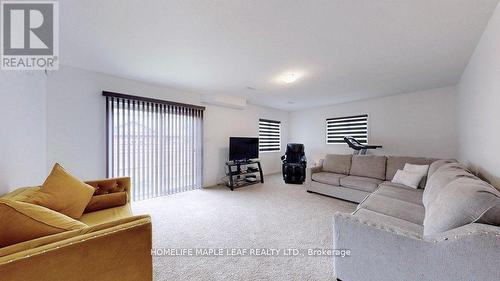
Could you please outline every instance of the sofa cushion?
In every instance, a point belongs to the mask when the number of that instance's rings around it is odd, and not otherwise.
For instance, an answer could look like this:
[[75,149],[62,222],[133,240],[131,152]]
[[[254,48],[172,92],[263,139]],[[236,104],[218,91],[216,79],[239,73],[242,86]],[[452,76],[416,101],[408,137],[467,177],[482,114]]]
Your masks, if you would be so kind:
[[365,177],[353,176],[345,176],[347,177],[342,177],[340,180],[340,185],[344,187],[347,187],[363,191],[369,192],[373,192],[378,186],[378,185],[383,181],[378,179]]
[[477,178],[467,170],[466,167],[459,163],[449,163],[441,166],[437,171],[432,174],[427,183],[424,191],[422,200],[425,207],[428,208],[437,197],[439,192],[448,184],[453,181],[459,178],[465,177],[470,178]]
[[69,217],[41,206],[23,202],[4,199],[0,199],[0,248],[10,245],[29,240],[70,230],[86,228],[86,225]]
[[358,209],[366,209],[386,215],[408,221],[417,224],[422,225],[424,218],[424,207],[420,205],[397,199],[374,193],[371,193],[359,206],[358,204]]
[[366,209],[360,209],[355,211],[353,215],[363,221],[367,221],[383,226],[387,226],[393,228],[399,229],[404,232],[409,232],[413,234],[418,237],[422,237],[423,233],[423,226],[418,224],[413,223],[409,221],[390,216],[380,213]]
[[[398,170],[403,170],[406,163],[418,165],[429,165],[436,160],[435,159],[420,157],[415,157],[395,156],[387,156],[387,166],[385,176],[385,180],[391,181]],[[424,188],[425,184],[427,178],[425,176],[418,187]]]
[[[486,212],[500,203],[500,192],[487,183],[481,180],[472,178],[459,178],[445,186],[439,193],[435,200],[426,211],[424,223],[424,235],[431,235],[443,232],[474,222],[479,221]],[[495,225],[500,225],[500,221],[491,223]]]
[[318,172],[320,173],[316,173],[312,174],[311,179],[314,181],[326,184],[338,186],[340,185],[340,178],[345,177],[346,177],[346,175],[328,172]]
[[74,218],[80,218],[85,208],[89,202],[95,190],[93,187],[87,184],[68,173],[63,167],[56,163],[39,191],[35,192],[26,202],[40,205]]
[[429,167],[427,178],[429,179],[440,167],[446,164],[455,163],[458,161],[451,159],[447,160],[437,160],[431,163]]
[[352,158],[352,162],[350,171],[349,175],[373,178],[381,180],[385,180],[386,166],[386,156],[366,155],[354,155]]
[[404,201],[415,204],[422,205],[422,197],[424,191],[421,189],[413,189],[413,188],[398,184],[395,184],[387,181],[380,184],[378,189],[373,193],[380,195]]
[[351,167],[351,163],[352,155],[327,154],[323,162],[323,171],[335,173],[340,174],[345,174],[345,175],[349,174],[350,169]]

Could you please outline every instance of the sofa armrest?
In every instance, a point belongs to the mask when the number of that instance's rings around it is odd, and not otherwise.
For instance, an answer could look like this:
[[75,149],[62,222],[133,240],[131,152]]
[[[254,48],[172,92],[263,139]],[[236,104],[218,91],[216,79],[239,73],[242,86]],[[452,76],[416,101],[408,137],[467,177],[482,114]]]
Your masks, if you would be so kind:
[[26,249],[0,258],[0,275],[3,280],[22,280],[26,281],[43,280],[64,280],[68,281],[87,280],[105,281],[110,280],[139,281],[145,280],[152,281],[152,258],[151,254],[152,242],[152,230],[150,216],[137,216],[81,229],[79,233],[68,238],[63,236],[61,240],[54,242],[53,236],[49,244],[39,243],[31,248],[26,244]]
[[444,232],[440,233],[430,236],[426,236],[424,239],[433,242],[438,242],[452,240],[458,240],[465,239],[470,236],[475,237],[473,236],[478,236],[485,235],[493,237],[497,236],[497,239],[500,239],[500,227],[496,226],[479,223],[472,223]]
[[116,183],[119,187],[123,187],[125,192],[127,192],[127,198],[128,202],[130,202],[132,193],[131,190],[132,189],[131,182],[131,178],[129,177],[120,177],[116,178],[112,178],[96,180],[86,181],[84,182],[94,187],[95,188],[103,185],[105,186],[109,184],[110,183]]
[[322,171],[322,167],[323,159],[322,159],[318,162],[320,163],[316,166],[310,167],[311,168],[306,168],[306,185],[309,186],[311,182],[311,178],[312,174],[317,173]]
[[[500,237],[494,232],[487,233],[482,231],[476,231],[471,234],[459,235],[453,239],[424,239],[412,233],[368,220],[361,220],[350,214],[335,213],[334,218],[334,249],[348,249],[352,252],[350,257],[334,257],[334,269],[338,279],[345,280],[463,280],[495,280],[500,273],[498,266],[498,250],[500,246]],[[468,233],[466,229],[456,231]]]

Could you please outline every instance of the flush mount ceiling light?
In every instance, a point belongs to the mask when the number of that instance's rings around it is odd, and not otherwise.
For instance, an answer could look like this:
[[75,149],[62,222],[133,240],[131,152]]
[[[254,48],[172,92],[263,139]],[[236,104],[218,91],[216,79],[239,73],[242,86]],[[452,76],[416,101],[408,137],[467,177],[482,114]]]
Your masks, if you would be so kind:
[[296,73],[290,72],[291,73],[286,73],[282,75],[281,80],[286,83],[292,83],[296,81],[299,77],[300,76]]
[[308,73],[302,70],[294,69],[290,69],[290,70],[283,72],[272,79],[273,83],[280,84],[291,84],[301,79]]

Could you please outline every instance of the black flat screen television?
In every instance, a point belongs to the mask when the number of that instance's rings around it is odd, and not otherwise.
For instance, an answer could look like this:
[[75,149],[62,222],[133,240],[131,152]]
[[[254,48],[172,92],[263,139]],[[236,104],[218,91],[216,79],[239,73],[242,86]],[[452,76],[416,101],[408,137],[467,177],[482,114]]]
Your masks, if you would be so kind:
[[259,139],[250,137],[230,137],[229,142],[229,161],[238,161],[245,160],[254,159],[259,157]]

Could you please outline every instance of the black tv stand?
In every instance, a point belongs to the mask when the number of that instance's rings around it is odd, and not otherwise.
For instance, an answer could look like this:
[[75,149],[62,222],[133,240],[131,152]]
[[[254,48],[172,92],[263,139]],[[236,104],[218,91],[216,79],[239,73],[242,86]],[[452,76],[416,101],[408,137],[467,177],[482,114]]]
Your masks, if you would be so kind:
[[227,168],[226,173],[228,180],[226,184],[232,191],[236,188],[250,185],[258,183],[264,183],[263,170],[262,172],[261,164],[259,160],[245,160],[241,161],[229,161],[225,163]]

